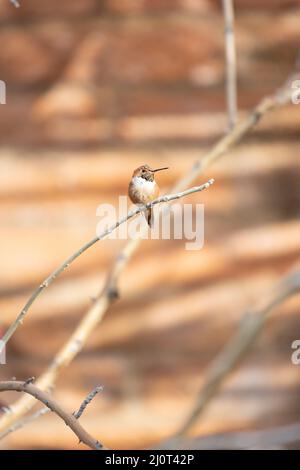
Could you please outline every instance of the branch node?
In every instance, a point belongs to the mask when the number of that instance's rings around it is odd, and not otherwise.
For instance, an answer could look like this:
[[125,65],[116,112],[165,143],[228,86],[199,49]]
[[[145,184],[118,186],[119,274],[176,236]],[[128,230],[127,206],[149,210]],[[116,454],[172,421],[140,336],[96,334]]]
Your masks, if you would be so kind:
[[33,376],[24,381],[24,386],[31,384],[35,381],[35,377]]
[[13,412],[12,411],[10,407],[6,405],[1,407],[1,411],[5,413],[5,414],[9,414]]
[[120,294],[118,288],[115,286],[108,288],[107,295],[108,299],[113,302],[114,301],[118,300],[120,298]]
[[101,450],[103,447],[103,445],[98,441],[96,441],[95,444],[97,448],[97,450]]

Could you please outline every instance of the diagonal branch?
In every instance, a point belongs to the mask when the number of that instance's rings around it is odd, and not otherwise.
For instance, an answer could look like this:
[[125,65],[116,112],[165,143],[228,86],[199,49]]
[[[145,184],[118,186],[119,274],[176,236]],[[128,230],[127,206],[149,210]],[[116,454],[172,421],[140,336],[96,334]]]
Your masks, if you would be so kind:
[[160,203],[167,203],[187,196],[193,193],[200,192],[206,189],[214,183],[214,179],[210,179],[209,181],[199,186],[194,187],[184,191],[178,192],[176,194],[164,195],[145,205],[137,207],[129,211],[127,215],[117,221],[110,227],[104,231],[98,236],[95,237],[85,244],[78,250],[69,257],[43,281],[32,294],[16,319],[10,326],[1,340],[2,347],[4,347],[18,328],[22,323],[26,314],[32,305],[42,292],[53,283],[56,278],[61,274],[81,255],[99,241],[107,237],[121,225],[140,213]]
[[265,429],[245,431],[229,432],[213,434],[198,436],[194,438],[185,438],[180,443],[180,449],[215,450],[262,449],[262,450],[278,448],[300,442],[300,422],[278,426]]
[[288,298],[293,295],[300,292],[300,272],[296,272],[283,279],[274,291],[270,294],[252,311],[246,313],[242,319],[239,329],[234,336],[228,343],[207,371],[206,378],[197,398],[194,407],[185,422],[175,434],[173,438],[174,446],[178,445],[182,437],[186,435],[195,423],[206,407],[219,390],[224,381],[233,369],[249,350],[262,328],[266,320],[269,313]]
[[[58,352],[48,367],[37,381],[38,386],[44,390],[51,388],[55,382],[61,370],[69,364],[83,348],[89,336],[102,320],[106,312],[116,298],[118,280],[123,271],[140,244],[141,239],[135,239],[129,241],[117,257],[107,277],[105,286],[95,300],[93,304],[79,323],[71,336]],[[261,100],[245,119],[239,122],[225,137],[221,138],[211,150],[200,160],[196,161],[191,170],[173,188],[174,193],[185,189],[207,168],[237,144],[247,133],[251,131],[264,115],[281,106],[291,102],[291,90],[290,85],[293,79],[298,77],[300,66],[295,69],[280,89],[270,96]],[[34,400],[28,395],[23,397],[10,407],[11,413],[3,416],[0,420],[0,432],[8,428],[34,406]]]
[[103,449],[103,445],[89,435],[81,425],[75,416],[66,412],[49,394],[35,386],[29,381],[22,382],[20,381],[4,381],[0,383],[0,392],[7,391],[25,392],[44,404],[48,408],[60,417],[65,423],[75,434],[79,438],[79,442],[83,442],[92,449],[97,450]]
[[[34,421],[41,416],[50,412],[50,408],[44,407],[38,410],[32,414],[21,419],[17,421],[10,427],[0,434],[0,440],[4,438],[8,435],[22,428],[26,425]],[[10,413],[10,409],[6,412]]]

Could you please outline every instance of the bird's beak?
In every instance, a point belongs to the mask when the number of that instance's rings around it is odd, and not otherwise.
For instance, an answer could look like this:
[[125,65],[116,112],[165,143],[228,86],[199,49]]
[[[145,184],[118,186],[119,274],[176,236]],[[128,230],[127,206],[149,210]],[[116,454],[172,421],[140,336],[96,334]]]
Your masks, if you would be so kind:
[[150,170],[152,172],[156,172],[169,169],[169,167],[164,167],[162,168],[161,168]]

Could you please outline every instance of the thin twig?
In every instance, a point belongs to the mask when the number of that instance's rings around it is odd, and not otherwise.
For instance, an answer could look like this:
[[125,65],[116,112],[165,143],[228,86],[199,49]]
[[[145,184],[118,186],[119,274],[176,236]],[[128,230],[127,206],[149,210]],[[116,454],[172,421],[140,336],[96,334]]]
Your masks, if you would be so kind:
[[16,431],[20,429],[34,421],[45,414],[46,414],[51,411],[49,408],[45,407],[38,410],[31,415],[25,417],[17,421],[10,427],[2,433],[0,435],[0,440],[4,438],[11,433]]
[[74,417],[77,419],[79,419],[82,415],[86,408],[97,394],[102,391],[103,391],[103,387],[101,386],[97,386],[93,391],[89,393],[82,403],[78,411],[73,413]]
[[[141,239],[137,238],[128,242],[116,258],[106,280],[104,288],[95,299],[93,304],[79,323],[71,336],[58,352],[48,367],[37,381],[37,385],[44,390],[51,389],[62,369],[68,366],[84,346],[89,336],[102,320],[106,312],[117,297],[118,287],[118,279],[129,261],[139,246]],[[176,193],[188,187],[205,169],[216,161],[227,152],[245,136],[248,132],[252,130],[264,115],[281,106],[291,102],[291,94],[290,83],[299,73],[299,69],[295,70],[285,82],[282,87],[272,95],[263,99],[259,103],[247,117],[236,125],[229,134],[220,139],[217,143],[202,159],[195,162],[191,170],[173,187],[172,192]],[[5,414],[0,420],[0,432],[8,428],[34,406],[34,401],[31,396],[26,395],[10,406],[11,414]]]
[[65,423],[75,434],[78,437],[79,441],[84,443],[92,449],[97,450],[103,449],[102,444],[89,435],[81,425],[75,416],[66,412],[49,394],[27,381],[23,382],[19,381],[4,381],[0,383],[0,392],[7,391],[25,392],[44,404],[47,407],[61,418]]
[[226,91],[228,115],[228,129],[231,130],[237,122],[237,94],[236,61],[236,54],[234,30],[234,13],[233,0],[222,0],[225,26],[224,30],[225,34],[225,46],[226,68]]
[[108,236],[121,225],[140,213],[160,203],[165,203],[188,196],[193,193],[200,192],[206,189],[214,183],[214,179],[210,179],[209,181],[203,184],[175,194],[164,195],[145,205],[137,207],[128,212],[128,214],[117,221],[110,227],[104,231],[98,236],[94,238],[85,244],[78,250],[69,257],[44,280],[32,294],[20,313],[8,329],[1,340],[2,342],[2,347],[4,347],[18,328],[23,322],[25,316],[32,305],[42,292],[53,283],[54,280],[61,274],[81,255],[99,241],[104,239]]
[[182,437],[188,433],[210,401],[218,391],[220,387],[233,369],[242,358],[252,345],[263,326],[269,313],[289,297],[300,292],[300,272],[296,272],[284,278],[274,291],[270,294],[252,311],[246,313],[242,319],[239,329],[231,340],[227,344],[223,350],[217,357],[207,372],[204,380],[204,384],[201,388],[192,411],[184,423],[174,435],[174,444],[177,446]]

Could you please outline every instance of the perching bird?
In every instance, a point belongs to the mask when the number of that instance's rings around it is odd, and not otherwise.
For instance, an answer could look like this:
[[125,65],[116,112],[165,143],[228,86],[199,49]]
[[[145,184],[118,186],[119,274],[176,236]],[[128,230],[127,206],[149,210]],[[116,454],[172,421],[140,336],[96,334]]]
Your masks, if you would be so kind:
[[[168,169],[168,167],[165,167],[156,169],[152,169],[146,164],[135,169],[132,176],[129,186],[128,191],[129,196],[132,202],[137,205],[144,205],[156,199],[159,195],[159,187],[156,182],[154,178],[154,172],[160,171]],[[146,211],[145,217],[148,223],[151,228],[153,225],[153,209],[151,208]]]

